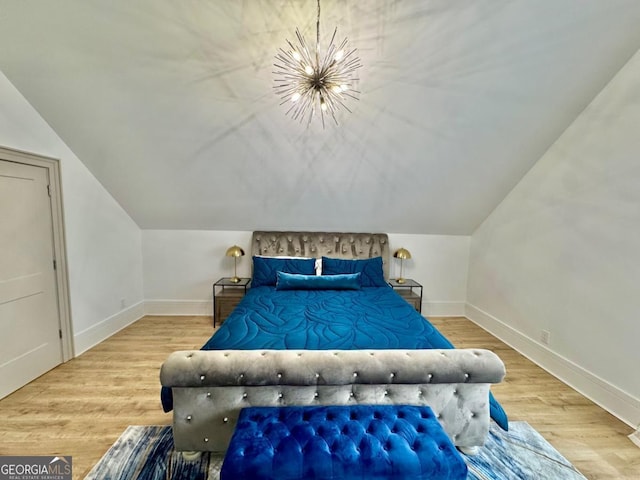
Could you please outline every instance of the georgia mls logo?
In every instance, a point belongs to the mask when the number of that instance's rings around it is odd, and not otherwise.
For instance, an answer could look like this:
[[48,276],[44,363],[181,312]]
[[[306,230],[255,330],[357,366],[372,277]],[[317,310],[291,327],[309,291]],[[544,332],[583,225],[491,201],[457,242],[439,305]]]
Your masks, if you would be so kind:
[[59,457],[55,456],[49,463],[49,470],[48,472],[50,475],[54,474],[65,475],[71,473],[71,456],[68,461],[66,457]]
[[0,456],[0,480],[71,480],[72,476],[72,457],[68,456]]

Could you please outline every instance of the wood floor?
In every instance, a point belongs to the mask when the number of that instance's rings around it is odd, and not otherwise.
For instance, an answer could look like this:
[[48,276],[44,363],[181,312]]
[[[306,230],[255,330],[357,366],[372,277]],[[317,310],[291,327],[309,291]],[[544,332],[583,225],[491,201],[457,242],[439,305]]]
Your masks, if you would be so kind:
[[[147,316],[75,359],[54,369],[18,391],[0,401],[0,455],[73,455],[74,478],[82,479],[128,425],[171,424],[171,415],[163,413],[159,401],[159,367],[169,353],[175,350],[199,348],[212,332],[210,317],[177,317]],[[481,347],[493,350],[502,358],[507,368],[507,379],[492,389],[512,420],[525,420],[533,426],[589,479],[640,479],[640,450],[626,437],[632,432],[630,428],[545,372],[507,346],[464,318],[430,319],[457,347]]]

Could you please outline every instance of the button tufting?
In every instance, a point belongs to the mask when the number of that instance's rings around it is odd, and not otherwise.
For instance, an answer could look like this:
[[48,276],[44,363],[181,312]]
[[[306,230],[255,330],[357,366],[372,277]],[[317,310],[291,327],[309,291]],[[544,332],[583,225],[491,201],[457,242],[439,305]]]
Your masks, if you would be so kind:
[[186,419],[189,423],[192,419],[192,416],[190,415],[189,414],[186,418]]
[[224,417],[223,419],[223,423],[228,423],[229,420],[228,417]]
[[205,444],[206,443],[210,441],[209,440],[206,436],[204,439]]
[[212,395],[211,392],[207,392],[207,398],[211,398]]
[[205,380],[205,375],[203,374],[200,375],[200,380],[203,381]]

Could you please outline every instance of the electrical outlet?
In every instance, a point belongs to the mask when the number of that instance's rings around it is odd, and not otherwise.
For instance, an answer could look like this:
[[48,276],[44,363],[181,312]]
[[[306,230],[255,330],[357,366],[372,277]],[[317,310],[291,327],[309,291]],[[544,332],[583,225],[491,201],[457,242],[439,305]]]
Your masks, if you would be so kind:
[[549,345],[550,341],[550,331],[546,330],[542,330],[541,333],[540,337],[541,343],[545,345]]

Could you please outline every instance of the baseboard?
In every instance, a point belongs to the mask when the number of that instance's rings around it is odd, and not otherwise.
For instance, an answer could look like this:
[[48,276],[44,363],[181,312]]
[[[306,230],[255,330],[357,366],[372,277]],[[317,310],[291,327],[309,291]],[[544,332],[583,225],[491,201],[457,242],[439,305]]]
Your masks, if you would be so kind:
[[187,316],[212,316],[213,309],[211,300],[145,300],[144,311],[145,315],[164,315]]
[[471,304],[466,303],[466,317],[504,342],[548,372],[571,387],[634,429],[640,424],[640,400],[623,391],[569,360],[551,350],[547,347],[523,334],[486,312]]
[[75,356],[78,356],[106,339],[144,316],[144,302],[141,301],[94,325],[74,335],[74,344]]
[[434,302],[423,302],[422,307],[422,313],[424,316],[443,317],[460,317],[466,315],[465,302],[457,301],[438,301]]

